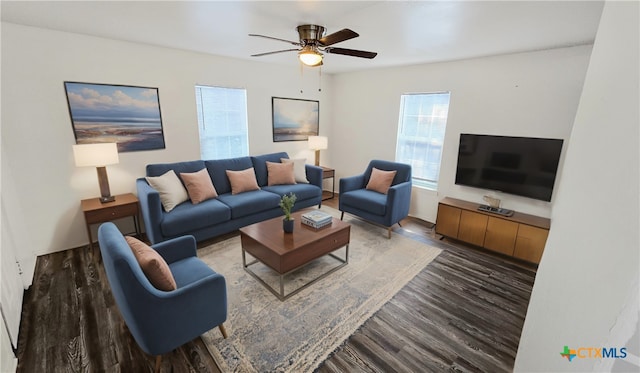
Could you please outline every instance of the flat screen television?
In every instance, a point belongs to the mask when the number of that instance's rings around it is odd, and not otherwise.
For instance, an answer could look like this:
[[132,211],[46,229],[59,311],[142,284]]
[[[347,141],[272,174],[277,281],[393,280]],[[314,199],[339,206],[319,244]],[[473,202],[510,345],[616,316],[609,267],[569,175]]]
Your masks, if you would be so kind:
[[551,201],[552,194],[560,158],[563,143],[562,139],[499,136],[472,134],[461,134],[460,139],[455,184],[498,191],[545,201]]

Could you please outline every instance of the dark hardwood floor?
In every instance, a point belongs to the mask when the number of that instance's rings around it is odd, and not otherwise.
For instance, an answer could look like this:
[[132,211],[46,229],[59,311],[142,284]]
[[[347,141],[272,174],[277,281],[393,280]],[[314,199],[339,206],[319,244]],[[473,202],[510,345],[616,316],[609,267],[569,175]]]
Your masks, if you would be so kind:
[[[389,302],[385,305],[319,367],[318,372],[357,372],[472,371],[499,372],[512,370],[535,274],[534,267],[458,243],[438,240],[428,223],[408,217],[402,227],[394,226],[394,234],[401,234],[443,249],[443,253],[422,271]],[[18,352],[18,372],[137,372],[152,371],[155,359],[140,350],[126,328],[111,295],[102,265],[99,250],[84,247],[38,257],[33,286],[25,294]],[[161,372],[220,372],[201,339],[197,339],[162,357]],[[337,199],[322,202],[337,209]],[[227,239],[231,234],[213,241]]]
[[432,372],[451,371],[474,372],[508,372],[512,371],[535,275],[535,268],[491,255],[481,251],[444,242],[435,241],[425,231],[425,236],[418,239],[443,249],[442,253],[375,314],[339,349],[319,367],[318,372]]
[[[94,249],[83,247],[38,257],[33,285],[25,294],[21,327],[18,345],[18,372],[152,372],[155,364],[155,357],[146,354],[138,347],[123,321],[111,294],[98,247],[94,244]],[[169,354],[163,355],[161,372],[220,372],[200,337]]]

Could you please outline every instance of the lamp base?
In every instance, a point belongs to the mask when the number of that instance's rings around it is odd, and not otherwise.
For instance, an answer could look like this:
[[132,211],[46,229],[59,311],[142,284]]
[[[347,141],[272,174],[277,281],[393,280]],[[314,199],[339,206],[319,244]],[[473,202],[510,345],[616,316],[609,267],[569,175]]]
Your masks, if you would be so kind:
[[101,203],[106,203],[115,201],[115,196],[109,196],[107,197],[100,197],[99,199]]
[[100,201],[102,203],[106,203],[115,201],[115,197],[111,195],[109,185],[106,169],[104,166],[96,167],[100,189],[101,194]]

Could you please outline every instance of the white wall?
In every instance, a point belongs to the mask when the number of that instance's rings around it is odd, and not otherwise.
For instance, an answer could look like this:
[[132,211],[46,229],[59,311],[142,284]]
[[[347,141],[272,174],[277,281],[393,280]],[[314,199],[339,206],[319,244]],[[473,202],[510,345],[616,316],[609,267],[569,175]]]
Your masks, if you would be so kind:
[[17,359],[14,354],[12,348],[8,333],[3,322],[0,326],[0,372],[15,372],[17,367]]
[[[575,349],[582,347],[625,347],[635,330],[637,339],[638,322],[639,214],[640,199],[639,128],[639,65],[639,9],[639,2],[607,2],[604,8],[574,125],[553,213],[553,222],[547,244],[539,268],[521,338],[515,366],[516,371],[530,372],[571,371],[607,371],[615,361],[608,359],[575,359],[570,363],[559,355],[565,345]],[[638,355],[638,349],[628,352]]]
[[[194,85],[199,84],[247,88],[250,154],[286,151],[292,156],[307,156],[312,161],[313,154],[306,149],[306,142],[272,143],[271,96],[320,100],[320,134],[330,136],[331,100],[331,78],[323,76],[322,92],[318,92],[318,70],[309,70],[301,77],[300,70],[257,62],[245,61],[29,27],[2,22],[2,119],[2,147],[17,193],[5,198],[13,198],[23,213],[32,246],[27,248],[39,255],[80,246],[88,242],[80,205],[80,199],[96,197],[99,193],[96,172],[94,168],[75,168],[71,147],[75,142],[68,110],[63,82],[70,81],[158,87],[166,146],[164,150],[121,153],[119,165],[107,166],[112,194],[135,192],[135,179],[145,175],[145,164],[200,159]],[[127,220],[120,222],[123,230],[132,231],[132,224]],[[3,167],[2,181],[6,177]]]
[[[306,70],[302,78],[299,70],[257,62],[245,61],[3,23],[2,28],[2,128],[2,141],[18,196],[13,196],[27,223],[31,250],[38,255],[84,245],[87,241],[79,200],[98,196],[98,186],[94,169],[74,167],[71,148],[74,139],[63,86],[63,81],[73,81],[158,87],[167,149],[120,154],[120,164],[108,167],[112,194],[135,192],[135,178],[144,175],[144,166],[149,163],[199,159],[197,122],[194,98],[194,84],[247,87],[251,154],[285,150],[292,156],[314,157],[303,142],[273,143],[271,129],[271,96],[320,99],[320,133],[329,137],[329,149],[322,152],[322,164],[336,168],[337,178],[361,172],[371,158],[394,159],[400,94],[412,92],[452,91],[439,193],[414,188],[411,215],[435,222],[438,199],[449,196],[478,201],[487,191],[454,185],[458,135],[462,132],[568,138],[591,49],[586,46],[435,64],[375,70],[331,76],[323,73],[322,92],[318,92],[317,70]],[[550,216],[551,204],[506,194],[501,196],[504,207],[544,216]],[[125,231],[132,228],[127,219],[119,222]]]
[[551,203],[473,188],[454,185],[459,133],[474,133],[568,139],[575,114],[592,46],[576,47],[433,64],[403,67],[339,74],[334,77],[334,130],[330,142],[330,161],[339,177],[361,173],[372,158],[394,160],[400,100],[400,95],[405,93],[451,91],[451,96],[438,193],[414,187],[410,214],[435,223],[438,201],[446,196],[481,202],[483,195],[490,193],[502,199],[503,207],[546,217],[550,216]]

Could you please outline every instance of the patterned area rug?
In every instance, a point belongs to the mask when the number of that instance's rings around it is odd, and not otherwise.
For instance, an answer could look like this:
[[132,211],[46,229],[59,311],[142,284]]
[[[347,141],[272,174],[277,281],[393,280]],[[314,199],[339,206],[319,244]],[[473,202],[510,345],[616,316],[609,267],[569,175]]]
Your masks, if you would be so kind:
[[[228,295],[228,319],[225,324],[229,339],[223,339],[217,327],[201,336],[223,372],[307,372],[312,371],[419,272],[439,254],[440,250],[396,234],[388,240],[386,230],[346,215],[344,220],[352,224],[349,251],[349,264],[282,302],[243,269],[239,236],[199,249],[198,256],[226,278]],[[284,278],[288,286],[296,287],[321,272],[339,264],[334,258],[323,257]],[[270,269],[258,264],[250,267],[274,286],[277,278]],[[339,218],[339,211],[323,206],[322,210]],[[337,250],[335,255],[344,258],[345,248]]]

